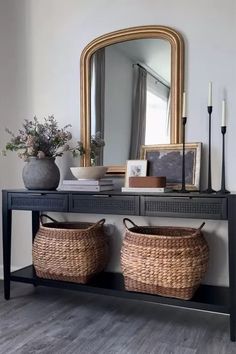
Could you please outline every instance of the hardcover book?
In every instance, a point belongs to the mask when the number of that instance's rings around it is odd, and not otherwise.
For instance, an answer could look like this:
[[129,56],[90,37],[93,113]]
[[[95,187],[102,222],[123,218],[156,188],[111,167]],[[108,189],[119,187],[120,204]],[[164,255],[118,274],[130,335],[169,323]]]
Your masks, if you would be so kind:
[[101,179],[97,180],[91,179],[80,179],[78,180],[63,180],[62,184],[65,185],[69,185],[78,186],[82,185],[91,186],[97,186],[112,185],[113,183],[112,179]]
[[113,186],[112,184],[110,185],[71,185],[67,184],[69,185],[62,185],[60,189],[60,190],[75,191],[84,191],[99,192],[104,191],[113,190]]
[[147,187],[122,187],[122,192],[133,192],[131,193],[140,192],[157,193],[171,192],[173,190],[169,188]]

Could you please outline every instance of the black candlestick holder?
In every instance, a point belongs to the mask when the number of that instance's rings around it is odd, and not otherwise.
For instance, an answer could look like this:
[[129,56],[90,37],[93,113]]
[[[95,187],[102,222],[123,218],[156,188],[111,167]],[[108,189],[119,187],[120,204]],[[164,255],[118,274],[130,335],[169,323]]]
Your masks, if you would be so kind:
[[187,117],[182,117],[182,136],[183,140],[182,149],[182,186],[179,192],[183,193],[187,193],[190,191],[186,190],[185,181],[185,128],[187,121]]
[[221,184],[221,189],[216,193],[222,194],[226,194],[230,193],[225,187],[225,142],[226,126],[221,126],[222,140],[222,167]]
[[211,166],[211,119],[213,107],[212,106],[208,106],[207,109],[208,109],[209,121],[209,136],[208,153],[208,185],[207,189],[202,192],[206,193],[213,193],[217,192],[213,189],[212,188],[212,183]]

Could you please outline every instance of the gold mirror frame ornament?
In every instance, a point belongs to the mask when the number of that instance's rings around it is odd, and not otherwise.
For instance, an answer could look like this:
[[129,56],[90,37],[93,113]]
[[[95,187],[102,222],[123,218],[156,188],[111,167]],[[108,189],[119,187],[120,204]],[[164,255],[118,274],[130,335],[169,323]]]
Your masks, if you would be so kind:
[[[81,110],[81,141],[83,142],[86,153],[83,157],[83,166],[90,166],[90,146],[91,126],[90,93],[90,82],[91,78],[90,67],[91,56],[99,49],[107,46],[125,41],[149,38],[164,39],[168,40],[171,46],[171,114],[172,119],[171,124],[171,143],[181,143],[181,122],[182,98],[184,79],[184,42],[182,36],[176,31],[171,28],[163,26],[151,25],[149,26],[144,26],[134,27],[116,31],[100,36],[89,43],[82,52],[80,60],[81,100],[80,104]],[[112,172],[115,173],[124,173],[125,168],[121,166],[111,166]]]

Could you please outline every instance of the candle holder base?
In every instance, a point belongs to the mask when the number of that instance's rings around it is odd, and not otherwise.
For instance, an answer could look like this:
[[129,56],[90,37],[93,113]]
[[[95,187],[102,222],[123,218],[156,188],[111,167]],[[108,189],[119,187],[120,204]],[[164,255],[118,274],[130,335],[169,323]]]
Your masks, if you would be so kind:
[[176,190],[176,192],[181,193],[188,193],[191,191],[184,189],[186,188],[182,188],[178,190]]
[[222,189],[216,192],[218,194],[230,194],[231,192],[225,189]]
[[207,189],[200,192],[208,194],[216,193],[217,191],[211,188],[207,188]]

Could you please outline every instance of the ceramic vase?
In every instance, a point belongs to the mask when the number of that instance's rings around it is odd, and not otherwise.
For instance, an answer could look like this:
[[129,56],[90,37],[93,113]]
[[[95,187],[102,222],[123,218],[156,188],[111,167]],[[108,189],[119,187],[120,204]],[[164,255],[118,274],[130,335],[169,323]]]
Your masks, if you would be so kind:
[[24,184],[27,189],[34,190],[54,190],[58,187],[60,179],[60,172],[58,167],[55,162],[55,158],[42,158],[40,159],[36,157],[29,157],[23,169],[22,175]]

